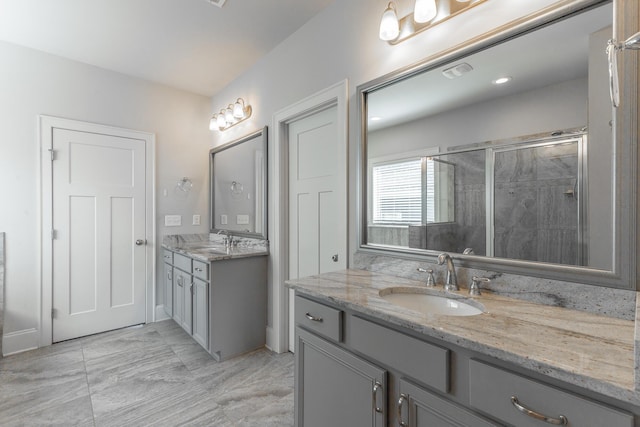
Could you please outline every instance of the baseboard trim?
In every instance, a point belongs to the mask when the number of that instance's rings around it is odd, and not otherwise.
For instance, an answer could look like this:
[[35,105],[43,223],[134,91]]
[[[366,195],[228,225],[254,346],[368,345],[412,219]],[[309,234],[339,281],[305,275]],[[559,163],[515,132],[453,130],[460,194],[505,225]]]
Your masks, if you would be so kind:
[[4,333],[2,339],[2,350],[3,356],[7,356],[35,349],[39,348],[39,331],[34,328],[8,333]]
[[164,305],[157,305],[155,308],[155,322],[157,322],[171,319],[171,318],[166,312],[164,308]]
[[266,330],[266,346],[269,350],[274,351],[273,348],[274,348],[273,341],[273,328],[267,325]]

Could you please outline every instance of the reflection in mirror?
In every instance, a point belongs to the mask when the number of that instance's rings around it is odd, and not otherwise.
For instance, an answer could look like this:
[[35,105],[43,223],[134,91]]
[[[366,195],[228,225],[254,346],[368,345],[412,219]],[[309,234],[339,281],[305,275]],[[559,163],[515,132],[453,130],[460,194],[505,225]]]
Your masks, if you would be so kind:
[[612,112],[609,98],[607,58],[604,53],[612,31],[613,8],[609,1],[598,6],[445,64],[364,91],[367,115],[366,120],[366,226],[362,228],[365,245],[377,248],[442,251],[612,270],[613,255],[613,163]]
[[240,139],[210,150],[209,156],[210,164],[211,195],[210,220],[211,232],[225,231],[237,235],[263,239],[267,239],[267,207],[267,127],[261,130]]

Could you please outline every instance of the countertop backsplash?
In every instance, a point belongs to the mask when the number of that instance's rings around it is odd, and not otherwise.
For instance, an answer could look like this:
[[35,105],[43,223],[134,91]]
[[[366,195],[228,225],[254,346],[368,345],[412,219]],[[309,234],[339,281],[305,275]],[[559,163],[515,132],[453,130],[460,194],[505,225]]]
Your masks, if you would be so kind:
[[[541,304],[569,308],[617,318],[625,320],[636,320],[636,309],[637,291],[625,290],[511,274],[472,269],[456,266],[458,282],[461,287],[467,288],[472,276],[480,276],[490,278],[491,282],[487,284],[483,283],[482,287],[496,294]],[[426,281],[426,275],[417,271],[417,267],[428,268],[433,268],[437,284],[444,283],[447,268],[422,261],[410,260],[390,256],[355,252],[353,268],[361,269],[416,280]],[[640,340],[640,332],[636,331],[636,339]]]

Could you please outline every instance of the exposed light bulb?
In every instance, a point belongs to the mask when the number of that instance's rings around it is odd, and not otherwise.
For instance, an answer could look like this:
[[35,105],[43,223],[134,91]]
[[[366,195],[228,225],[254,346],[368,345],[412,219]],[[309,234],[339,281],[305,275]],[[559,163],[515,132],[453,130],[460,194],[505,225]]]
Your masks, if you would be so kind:
[[214,114],[210,120],[209,128],[210,130],[214,130],[218,127],[217,124],[217,116],[215,115]]
[[232,124],[236,121],[235,120],[233,113],[233,106],[230,104],[224,113],[224,117],[227,124]]
[[435,0],[416,0],[414,10],[414,21],[418,23],[423,23],[428,22],[434,19],[437,13],[437,8]]
[[238,98],[238,99],[234,105],[233,110],[233,116],[237,119],[241,119],[245,117],[244,106],[244,101],[240,98]]
[[223,129],[225,128],[227,124],[224,115],[224,110],[220,110],[222,111],[217,115],[216,121],[217,119],[217,125],[219,129]]
[[390,2],[384,12],[381,19],[379,31],[379,38],[384,41],[388,41],[393,40],[398,37],[400,32],[398,18],[396,12],[394,3]]

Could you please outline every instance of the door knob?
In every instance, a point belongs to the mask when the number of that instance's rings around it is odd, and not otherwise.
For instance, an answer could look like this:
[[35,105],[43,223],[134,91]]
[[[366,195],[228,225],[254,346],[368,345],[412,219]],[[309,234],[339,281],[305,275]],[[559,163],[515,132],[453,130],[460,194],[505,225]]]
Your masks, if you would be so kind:
[[139,239],[138,238],[135,242],[135,244],[139,246],[144,244],[145,242],[145,240]]
[[331,258],[333,262],[338,262],[339,256],[338,258],[338,254],[336,254],[331,257]]

